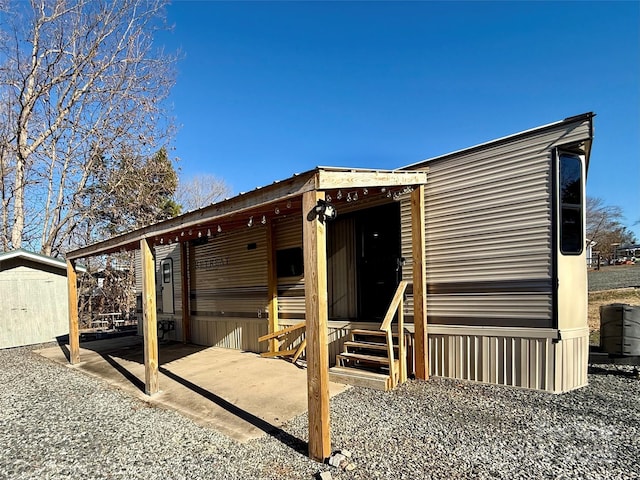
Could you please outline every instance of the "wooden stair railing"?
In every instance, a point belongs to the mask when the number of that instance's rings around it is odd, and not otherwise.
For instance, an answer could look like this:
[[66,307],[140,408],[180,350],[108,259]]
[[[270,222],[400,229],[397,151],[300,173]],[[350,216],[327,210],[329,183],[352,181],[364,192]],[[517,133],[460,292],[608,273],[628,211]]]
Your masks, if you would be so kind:
[[[306,347],[306,338],[301,341],[297,348],[288,350],[279,350],[261,353],[261,357],[292,357],[292,363],[295,363]],[[258,338],[258,341],[261,342],[273,339],[281,340],[282,337],[292,332],[306,327],[306,321],[303,321],[278,331],[264,335]]]
[[[398,286],[390,305],[382,322],[377,330],[352,329],[351,334],[351,340],[344,342],[344,352],[337,355],[336,367],[330,368],[330,374],[337,381],[384,390],[390,390],[407,380],[406,352],[404,330],[403,302],[408,282],[403,280]],[[394,334],[392,328],[392,323],[397,313],[398,319],[398,333]],[[398,337],[398,344],[394,344],[394,337]]]
[[[400,281],[386,314],[378,330],[386,332],[387,346],[387,353],[389,361],[389,372],[392,385],[392,389],[396,387],[398,383],[403,383],[407,380],[406,361],[406,355],[404,337],[404,295],[409,282],[406,281]],[[391,324],[397,312],[398,320],[398,355],[399,359],[398,372],[395,372],[396,363],[394,357],[394,350],[393,337]]]

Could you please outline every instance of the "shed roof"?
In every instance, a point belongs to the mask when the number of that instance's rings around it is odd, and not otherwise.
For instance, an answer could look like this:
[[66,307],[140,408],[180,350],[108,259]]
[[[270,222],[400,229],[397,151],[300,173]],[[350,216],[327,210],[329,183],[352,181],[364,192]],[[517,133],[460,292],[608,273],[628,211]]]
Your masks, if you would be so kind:
[[[9,252],[0,253],[0,263],[15,259],[23,259],[67,271],[66,270],[67,266],[64,260],[31,252],[24,249],[20,248]],[[85,271],[85,268],[81,267],[77,267],[77,271]]]

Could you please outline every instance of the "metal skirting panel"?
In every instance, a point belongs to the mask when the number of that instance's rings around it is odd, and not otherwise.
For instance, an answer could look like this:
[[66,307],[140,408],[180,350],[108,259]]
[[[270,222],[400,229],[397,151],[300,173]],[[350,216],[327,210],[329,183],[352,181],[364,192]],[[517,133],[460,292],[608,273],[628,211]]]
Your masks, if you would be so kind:
[[556,355],[555,388],[557,392],[565,392],[588,385],[588,377],[589,341],[588,328],[583,335],[568,339],[563,340],[557,344]]
[[543,338],[492,337],[469,335],[429,335],[429,347],[430,375],[434,376],[539,390],[555,393],[561,393],[587,385],[588,344],[588,336],[560,341]]
[[257,338],[268,333],[268,323],[266,319],[244,318],[222,318],[198,316],[192,316],[191,321],[192,343],[199,345],[221,347],[225,348],[249,351],[258,353],[268,350],[268,342],[259,343]]

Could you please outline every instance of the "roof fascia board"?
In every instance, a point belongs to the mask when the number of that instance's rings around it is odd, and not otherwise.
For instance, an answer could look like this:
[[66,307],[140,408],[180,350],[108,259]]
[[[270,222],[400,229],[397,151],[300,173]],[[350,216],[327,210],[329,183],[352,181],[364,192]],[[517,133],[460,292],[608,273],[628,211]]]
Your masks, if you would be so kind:
[[386,186],[390,187],[395,186],[421,185],[427,183],[427,175],[425,172],[405,171],[344,171],[324,170],[322,169],[318,171],[316,188],[319,190],[325,190],[339,188],[354,188]]

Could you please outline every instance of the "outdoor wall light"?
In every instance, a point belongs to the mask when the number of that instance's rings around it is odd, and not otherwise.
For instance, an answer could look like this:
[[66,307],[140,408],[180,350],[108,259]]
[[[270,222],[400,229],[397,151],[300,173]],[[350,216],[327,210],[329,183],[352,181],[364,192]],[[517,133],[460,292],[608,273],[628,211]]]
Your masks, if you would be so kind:
[[324,200],[319,199],[316,206],[308,213],[307,218],[310,222],[311,221],[316,218],[322,223],[335,219],[337,215],[337,211],[334,206]]

